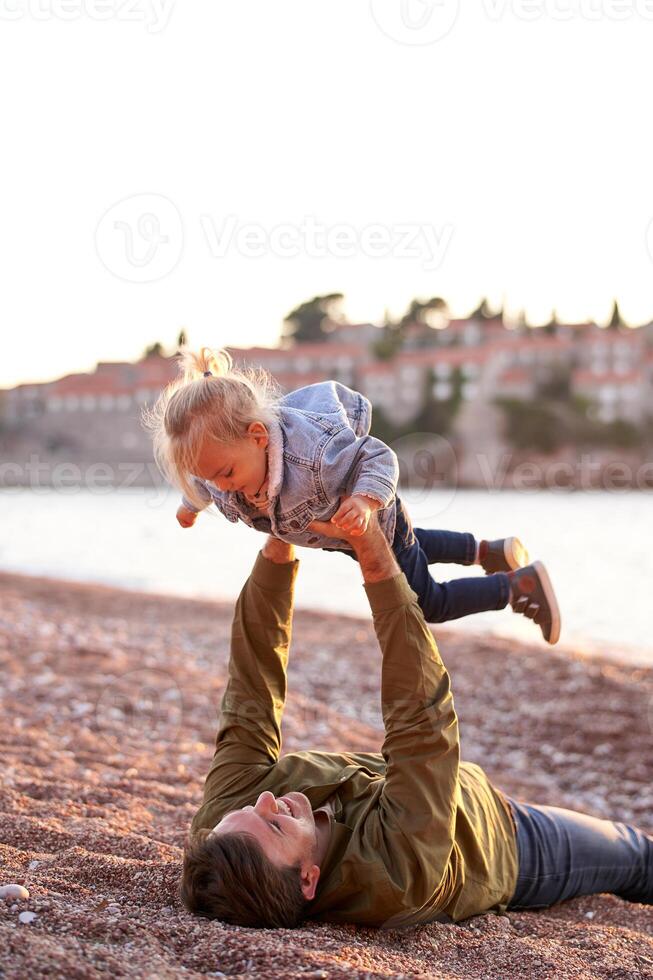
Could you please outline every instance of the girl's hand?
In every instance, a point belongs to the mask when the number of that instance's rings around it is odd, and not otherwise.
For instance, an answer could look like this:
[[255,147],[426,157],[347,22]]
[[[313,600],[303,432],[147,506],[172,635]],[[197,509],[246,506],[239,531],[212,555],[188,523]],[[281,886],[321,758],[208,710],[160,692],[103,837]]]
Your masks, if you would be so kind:
[[353,536],[363,535],[367,529],[372,512],[376,510],[379,506],[374,506],[377,502],[370,498],[359,495],[352,495],[342,501],[338,510],[331,519],[331,523],[347,534]]
[[187,528],[193,526],[197,518],[197,513],[189,510],[182,505],[181,504],[176,513],[176,519],[182,528]]

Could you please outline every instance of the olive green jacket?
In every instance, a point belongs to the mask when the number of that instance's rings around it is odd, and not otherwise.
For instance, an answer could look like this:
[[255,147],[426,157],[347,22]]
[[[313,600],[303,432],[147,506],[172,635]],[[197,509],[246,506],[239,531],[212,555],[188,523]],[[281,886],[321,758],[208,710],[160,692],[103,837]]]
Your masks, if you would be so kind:
[[238,600],[232,628],[229,678],[223,698],[215,754],[205,785],[203,802],[193,821],[191,831],[214,826],[227,812],[254,803],[260,793],[267,790],[278,796],[297,790],[307,795],[315,811],[335,792],[330,839],[315,897],[307,909],[308,918],[392,927],[443,919],[456,921],[486,910],[504,911],[515,889],[518,863],[514,825],[507,801],[476,764],[460,762],[458,725],[447,671],[405,575],[365,586],[382,655],[381,696],[385,735],[381,754],[302,751],[280,756],[282,715],[286,696],[288,658],[292,624],[293,590],[299,562],[275,565],[260,554]]

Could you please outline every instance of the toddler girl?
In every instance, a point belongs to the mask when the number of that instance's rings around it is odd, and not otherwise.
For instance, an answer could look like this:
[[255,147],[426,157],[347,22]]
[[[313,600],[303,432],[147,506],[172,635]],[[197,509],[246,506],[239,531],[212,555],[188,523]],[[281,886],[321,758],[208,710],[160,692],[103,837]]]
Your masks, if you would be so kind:
[[[372,407],[365,397],[335,381],[316,383],[282,396],[267,372],[235,369],[227,352],[203,348],[199,355],[183,352],[181,376],[168,387],[144,419],[153,436],[155,457],[164,476],[184,494],[176,518],[183,528],[193,525],[198,513],[213,502],[224,516],[297,545],[344,552],[355,557],[348,545],[313,531],[313,521],[330,521],[342,531],[355,536],[365,532],[372,513],[377,512],[379,523],[428,621],[438,623],[511,604],[514,610],[535,620],[549,644],[558,642],[561,616],[549,577],[541,561],[527,566],[528,555],[517,538],[477,542],[472,534],[414,528],[397,494],[398,466],[393,450],[369,434]],[[436,563],[481,564],[487,575],[438,583],[431,577],[428,565]]]

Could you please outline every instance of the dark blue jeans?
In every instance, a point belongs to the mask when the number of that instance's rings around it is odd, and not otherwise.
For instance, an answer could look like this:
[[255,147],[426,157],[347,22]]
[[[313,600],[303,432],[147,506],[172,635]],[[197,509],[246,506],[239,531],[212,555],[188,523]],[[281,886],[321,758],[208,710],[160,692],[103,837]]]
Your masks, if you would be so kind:
[[[398,563],[412,589],[417,595],[419,604],[428,623],[440,623],[483,611],[503,609],[508,603],[510,592],[509,577],[504,573],[472,578],[463,578],[443,583],[436,582],[430,574],[429,565],[436,563],[474,564],[476,549],[476,539],[472,534],[430,529],[413,529],[411,520],[398,497],[396,503],[396,526],[392,547]],[[351,558],[356,558],[355,553],[347,551]]]
[[530,805],[506,796],[516,821],[519,868],[516,889],[508,908],[541,908],[581,895],[608,892],[632,902],[653,904],[653,838],[632,825],[601,819],[559,807]]
[[401,501],[397,498],[397,515],[393,549],[398,563],[415,593],[427,622],[442,623],[475,613],[505,608],[509,600],[510,589],[508,576],[504,573],[472,578],[462,578],[443,583],[436,582],[430,574],[429,565],[439,563],[473,564],[476,551],[476,539],[472,534],[430,529],[414,529]]

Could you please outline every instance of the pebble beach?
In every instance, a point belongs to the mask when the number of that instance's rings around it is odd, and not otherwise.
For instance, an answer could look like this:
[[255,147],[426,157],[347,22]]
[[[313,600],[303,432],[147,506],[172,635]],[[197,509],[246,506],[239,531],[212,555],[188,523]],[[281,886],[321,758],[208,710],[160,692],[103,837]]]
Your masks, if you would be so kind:
[[[307,922],[298,930],[249,930],[195,918],[183,910],[176,893],[184,837],[199,801],[216,729],[216,711],[225,682],[232,605],[0,573],[0,669],[3,722],[0,742],[0,977],[283,977],[560,978],[653,978],[653,907],[631,904],[609,895],[578,898],[549,910],[478,916],[453,926],[439,923],[391,932]],[[452,625],[434,632],[449,671],[461,728],[463,758],[481,765],[496,785],[518,799],[585,810],[597,816],[633,822],[653,834],[653,669],[613,659],[598,659],[580,651],[459,632]],[[283,750],[379,751],[383,740],[379,703],[380,656],[369,620],[301,610],[295,614]]]

